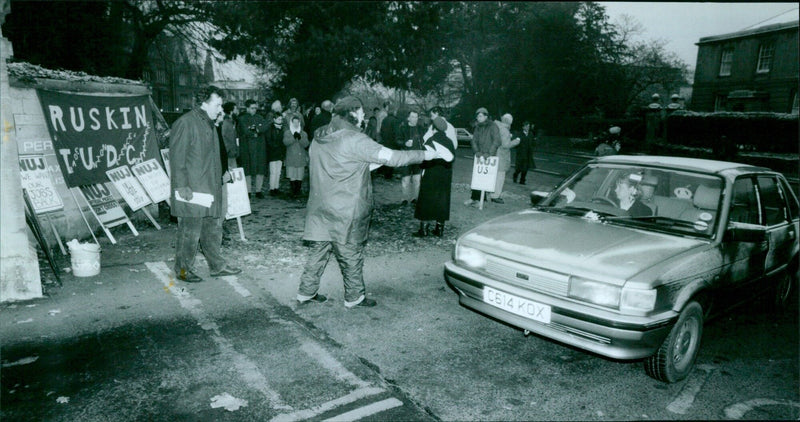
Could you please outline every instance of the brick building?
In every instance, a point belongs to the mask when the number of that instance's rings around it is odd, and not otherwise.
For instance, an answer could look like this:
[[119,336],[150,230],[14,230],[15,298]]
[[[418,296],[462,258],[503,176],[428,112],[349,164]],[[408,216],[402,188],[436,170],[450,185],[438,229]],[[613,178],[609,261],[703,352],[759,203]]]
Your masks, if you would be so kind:
[[762,111],[798,114],[798,21],[793,22],[774,24],[727,34],[704,37],[697,42],[698,52],[693,91],[692,109],[696,111]]

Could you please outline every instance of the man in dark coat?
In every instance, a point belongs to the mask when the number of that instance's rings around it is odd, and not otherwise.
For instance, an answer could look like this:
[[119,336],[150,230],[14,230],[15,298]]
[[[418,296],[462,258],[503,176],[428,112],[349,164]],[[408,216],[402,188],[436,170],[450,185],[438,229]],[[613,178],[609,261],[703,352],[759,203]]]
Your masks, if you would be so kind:
[[513,181],[517,182],[519,176],[519,184],[525,185],[526,181],[527,173],[530,168],[535,168],[535,164],[533,158],[533,149],[535,137],[534,129],[528,120],[523,123],[522,132],[519,134],[520,142],[516,150],[515,170],[513,174]]
[[[387,114],[381,122],[379,132],[380,144],[391,149],[396,149],[396,139],[401,121],[397,118],[398,104],[392,103],[387,106]],[[383,166],[377,171],[387,179],[393,179],[394,168],[387,166]]]
[[363,106],[359,99],[349,96],[339,100],[334,109],[334,116],[329,124],[320,130],[309,150],[310,189],[303,240],[313,242],[298,290],[297,299],[300,304],[311,302],[324,302],[326,297],[318,293],[320,281],[331,253],[335,255],[343,275],[345,304],[348,309],[357,306],[374,307],[377,302],[366,297],[363,276],[363,249],[367,238],[372,206],[372,186],[369,168],[381,165],[400,166],[432,159],[438,156],[434,150],[395,151],[380,145],[358,129],[364,118]]
[[[210,267],[210,276],[216,277],[241,273],[240,269],[227,265],[220,252],[222,237],[223,206],[222,201],[222,169],[220,155],[220,142],[213,122],[221,112],[223,93],[218,87],[210,86],[200,90],[195,99],[201,103],[198,107],[184,114],[172,125],[170,137],[171,197],[171,212],[178,220],[175,264],[174,268],[177,278],[189,282],[198,282],[203,280],[194,271],[194,262],[199,244]],[[188,202],[207,195],[213,199],[209,206]]]
[[309,125],[309,140],[312,141],[314,140],[316,130],[323,126],[328,125],[330,122],[332,117],[333,103],[329,100],[324,100],[321,105],[322,111],[312,119]]
[[[498,126],[488,118],[488,110],[481,106],[476,112],[476,124],[471,143],[472,150],[475,156],[483,158],[497,155],[497,151],[501,144],[500,132]],[[480,200],[481,195],[481,191],[472,189],[471,198],[466,201],[464,205],[473,205]]]
[[[252,194],[254,192],[256,197],[263,198],[262,192],[264,177],[267,172],[267,164],[266,149],[264,135],[270,124],[258,113],[258,105],[255,100],[250,99],[245,102],[247,112],[239,118],[239,123],[237,127],[240,145],[239,156],[240,164],[243,168],[246,178],[247,190]],[[255,188],[252,188],[252,176],[256,175]]]

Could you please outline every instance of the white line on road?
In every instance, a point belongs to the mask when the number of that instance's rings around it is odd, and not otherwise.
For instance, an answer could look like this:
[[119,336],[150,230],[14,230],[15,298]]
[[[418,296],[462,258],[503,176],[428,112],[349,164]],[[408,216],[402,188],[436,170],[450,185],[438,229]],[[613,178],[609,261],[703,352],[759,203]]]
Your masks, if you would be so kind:
[[366,397],[383,393],[386,390],[376,387],[358,389],[345,396],[326,402],[312,408],[297,411],[292,413],[282,414],[278,415],[271,419],[271,422],[293,422],[308,419],[341,406],[351,403]]
[[370,383],[360,379],[346,368],[323,348],[318,343],[311,341],[306,338],[297,336],[301,343],[301,348],[307,355],[311,357],[332,373],[338,379],[346,382],[354,386],[362,388],[370,385]]
[[725,417],[729,419],[741,419],[745,414],[754,409],[763,406],[773,406],[778,405],[789,406],[797,408],[800,408],[800,403],[788,400],[775,400],[762,398],[758,398],[734,404],[724,409]]
[[401,401],[395,398],[390,398],[385,400],[368,405],[327,419],[324,421],[355,421],[380,412],[403,405]]
[[690,377],[678,396],[667,406],[667,410],[673,413],[682,414],[686,414],[691,407],[698,393],[699,393],[703,386],[716,369],[716,367],[709,365],[699,365],[697,368],[705,372],[705,376],[699,377]]
[[238,282],[236,276],[225,276],[221,278],[226,281],[235,291],[243,297],[247,297],[251,296],[251,292],[240,284]]
[[248,386],[262,393],[266,398],[271,408],[283,410],[292,410],[291,406],[284,404],[278,393],[271,389],[265,377],[255,363],[242,354],[236,351],[230,341],[221,334],[215,321],[203,312],[200,300],[194,298],[184,289],[176,288],[170,269],[164,262],[146,262],[145,264],[164,286],[165,290],[169,291],[179,302],[181,306],[188,311],[198,322],[203,329],[213,332],[209,335],[222,353],[223,357],[230,360],[241,377],[246,382]]

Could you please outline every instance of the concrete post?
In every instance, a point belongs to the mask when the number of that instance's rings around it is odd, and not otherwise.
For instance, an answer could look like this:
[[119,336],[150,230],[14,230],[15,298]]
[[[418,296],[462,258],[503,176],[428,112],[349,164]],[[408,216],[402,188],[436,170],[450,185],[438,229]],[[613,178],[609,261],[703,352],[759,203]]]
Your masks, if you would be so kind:
[[[0,121],[2,125],[0,136],[0,301],[23,300],[41,297],[42,291],[39,267],[35,244],[29,236],[24,213],[24,203],[22,195],[19,167],[18,150],[15,133],[13,111],[10,107],[10,92],[6,61],[13,53],[11,42],[3,36],[0,29]],[[6,15],[10,12],[10,0],[0,0],[0,26],[4,23]]]

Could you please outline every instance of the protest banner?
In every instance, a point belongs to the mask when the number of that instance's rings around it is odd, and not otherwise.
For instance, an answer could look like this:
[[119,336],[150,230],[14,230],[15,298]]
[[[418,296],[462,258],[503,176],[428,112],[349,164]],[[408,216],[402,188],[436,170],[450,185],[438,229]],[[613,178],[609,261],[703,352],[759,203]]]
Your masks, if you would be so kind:
[[37,215],[41,215],[46,219],[50,226],[57,241],[63,255],[66,255],[66,251],[61,240],[61,237],[52,221],[46,213],[63,209],[64,205],[59,194],[56,190],[45,159],[43,155],[19,155],[21,184],[31,208],[31,219],[38,219]]
[[479,205],[479,209],[483,209],[483,201],[484,203],[485,192],[494,192],[497,178],[499,160],[497,156],[483,157],[478,157],[477,154],[474,158],[473,169],[471,183],[471,189],[481,191],[481,196]]
[[113,184],[119,192],[122,197],[133,211],[142,210],[154,226],[160,230],[160,226],[144,206],[151,204],[150,200],[144,189],[127,165],[125,165],[106,171],[108,178]]
[[153,203],[156,203],[170,199],[170,180],[156,159],[151,159],[147,161],[133,166],[131,168],[134,174],[146,191]]
[[84,95],[39,89],[37,93],[53,143],[53,147],[66,184],[69,188],[105,182],[106,171],[115,167],[133,165],[158,157],[158,146],[153,128],[152,103],[148,95],[128,96],[112,96]]
[[246,185],[244,172],[243,168],[228,169],[232,177],[232,182],[224,184],[227,191],[227,209],[225,218],[228,219],[236,218],[241,240],[245,242],[245,238],[241,221],[241,216],[248,215],[252,212]]

